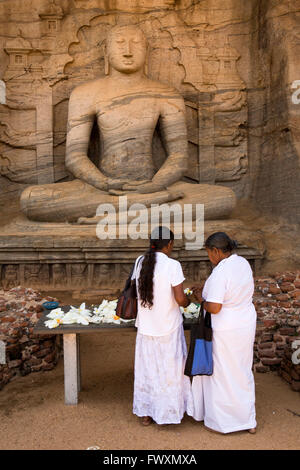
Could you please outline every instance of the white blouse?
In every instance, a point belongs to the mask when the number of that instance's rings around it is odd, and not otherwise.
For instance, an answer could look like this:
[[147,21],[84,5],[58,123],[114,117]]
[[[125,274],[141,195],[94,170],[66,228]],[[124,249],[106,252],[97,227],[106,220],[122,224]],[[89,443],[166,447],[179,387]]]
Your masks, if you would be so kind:
[[242,328],[252,325],[256,322],[256,313],[255,308],[252,302],[254,289],[254,283],[252,270],[248,261],[244,258],[234,254],[220,261],[206,281],[203,290],[203,299],[210,302],[223,304],[219,314],[211,314],[212,324],[212,328],[216,330],[228,330]]
[[136,261],[134,270],[131,279],[137,279],[138,305],[138,313],[135,325],[140,333],[144,335],[155,336],[162,336],[167,335],[174,331],[181,324],[183,320],[182,314],[178,305],[175,299],[172,287],[179,285],[185,280],[181,265],[178,261],[171,258],[161,252],[156,252],[156,261],[153,278],[153,305],[151,309],[141,306],[140,296],[138,290],[138,280],[143,260],[143,256],[137,266],[138,257]]

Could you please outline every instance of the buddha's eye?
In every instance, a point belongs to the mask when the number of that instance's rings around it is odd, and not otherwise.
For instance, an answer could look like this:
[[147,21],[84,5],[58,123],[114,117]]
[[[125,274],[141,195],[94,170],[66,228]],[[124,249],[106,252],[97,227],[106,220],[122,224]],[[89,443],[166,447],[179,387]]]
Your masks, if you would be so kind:
[[115,41],[120,44],[121,44],[125,42],[125,39],[121,38],[120,38]]

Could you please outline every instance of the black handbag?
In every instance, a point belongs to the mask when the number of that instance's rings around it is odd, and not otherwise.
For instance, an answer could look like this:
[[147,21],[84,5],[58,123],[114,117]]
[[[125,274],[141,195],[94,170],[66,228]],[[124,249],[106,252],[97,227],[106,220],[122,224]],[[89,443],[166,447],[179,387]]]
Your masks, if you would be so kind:
[[202,302],[200,309],[199,316],[196,323],[191,326],[190,339],[190,345],[188,355],[186,362],[184,374],[191,377],[198,375],[213,375],[212,339],[211,314],[207,312],[204,317],[204,302]]
[[[129,276],[126,281],[125,286],[118,300],[116,311],[116,315],[121,318],[125,320],[131,320],[137,318],[137,297],[136,280],[130,280],[134,270],[135,264],[134,262]],[[141,259],[141,256],[137,263],[137,267]]]

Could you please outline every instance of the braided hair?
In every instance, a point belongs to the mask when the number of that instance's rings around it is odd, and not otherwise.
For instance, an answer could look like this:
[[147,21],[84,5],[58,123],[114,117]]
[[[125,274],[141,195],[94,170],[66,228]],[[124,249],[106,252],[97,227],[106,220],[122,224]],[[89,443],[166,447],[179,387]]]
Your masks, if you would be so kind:
[[153,305],[153,278],[156,261],[156,251],[158,251],[169,244],[170,241],[174,240],[174,235],[172,231],[165,227],[159,226],[154,229],[151,234],[150,241],[150,245],[144,256],[139,277],[138,288],[142,306],[150,309]]

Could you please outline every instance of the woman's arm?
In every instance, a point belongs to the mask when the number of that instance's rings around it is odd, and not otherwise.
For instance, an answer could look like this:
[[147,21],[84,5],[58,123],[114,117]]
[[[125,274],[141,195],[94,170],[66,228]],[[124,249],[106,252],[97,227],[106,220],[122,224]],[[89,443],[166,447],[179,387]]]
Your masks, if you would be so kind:
[[218,314],[220,311],[222,307],[222,304],[217,303],[209,302],[204,301],[204,309],[208,312],[212,314]]
[[179,306],[186,308],[190,303],[190,301],[188,297],[184,292],[183,287],[183,283],[180,284],[172,287],[175,299]]
[[201,303],[204,301],[204,309],[208,312],[212,314],[218,314],[220,311],[222,307],[222,304],[219,303],[207,302],[202,298],[202,289],[200,288],[194,287],[192,288],[194,296],[196,297],[197,301]]

